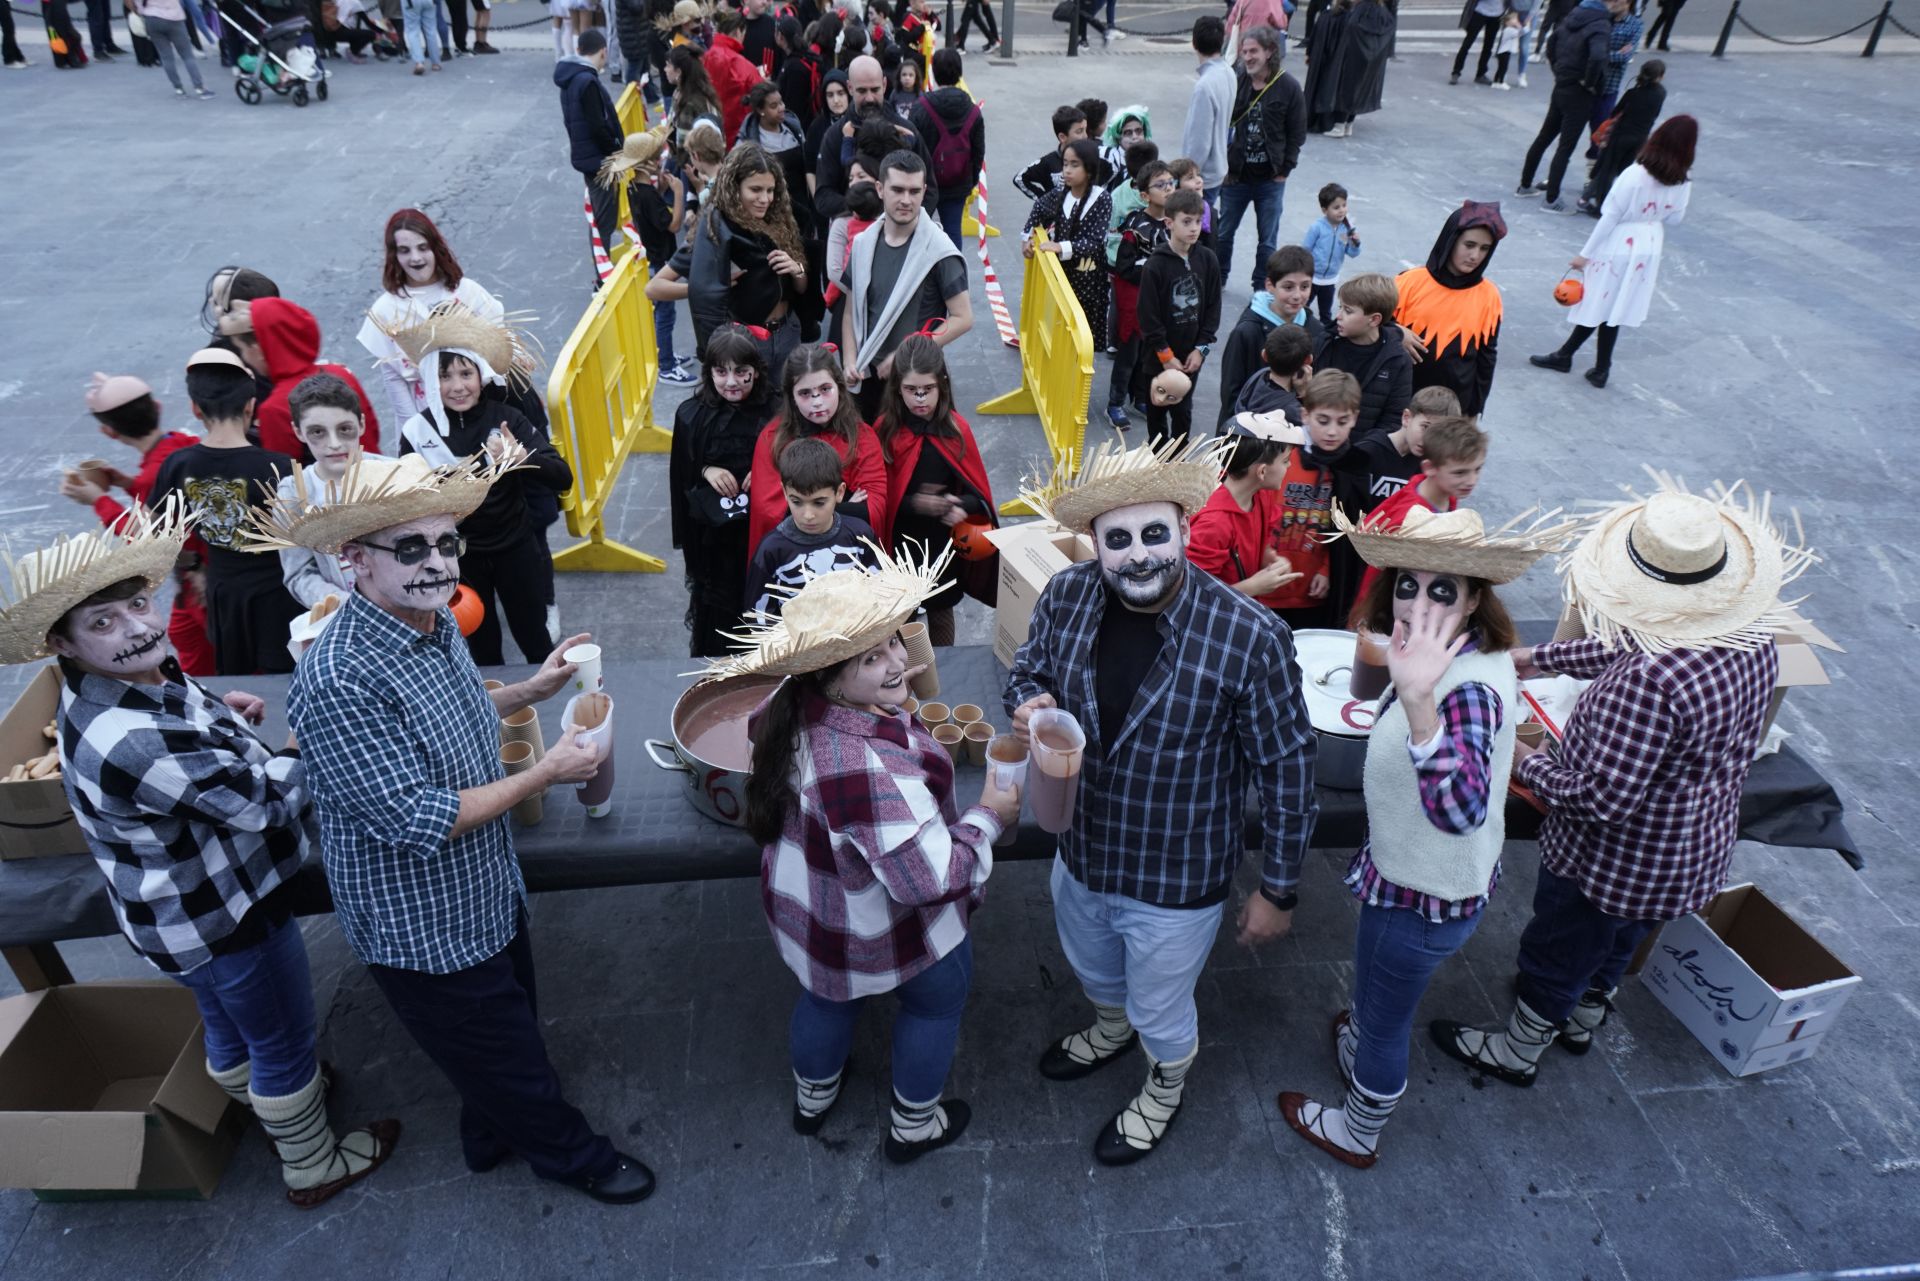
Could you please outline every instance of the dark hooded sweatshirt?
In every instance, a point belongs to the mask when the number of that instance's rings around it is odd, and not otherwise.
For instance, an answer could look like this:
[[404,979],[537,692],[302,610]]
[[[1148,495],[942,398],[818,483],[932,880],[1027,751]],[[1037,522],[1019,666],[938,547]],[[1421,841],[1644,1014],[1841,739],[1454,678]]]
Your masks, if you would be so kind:
[[[1396,280],[1400,300],[1394,319],[1422,340],[1429,354],[1412,368],[1413,390],[1438,385],[1453,390],[1465,415],[1481,414],[1491,390],[1497,355],[1497,340],[1503,312],[1499,288],[1483,277],[1506,230],[1497,202],[1468,202],[1448,215],[1429,255],[1426,266],[1406,270]],[[1494,244],[1476,270],[1463,276],[1448,266],[1459,236],[1476,226],[1493,235]]]
[[256,421],[262,448],[296,459],[312,461],[294,427],[289,404],[290,394],[304,378],[323,372],[338,376],[352,388],[359,402],[363,423],[361,443],[365,452],[380,453],[379,423],[374,410],[358,380],[345,366],[317,363],[321,339],[319,326],[313,315],[304,308],[280,298],[260,298],[250,304],[255,339],[259,344],[274,390],[256,409]]
[[570,163],[576,171],[590,178],[596,174],[604,160],[623,145],[624,136],[613,100],[601,80],[598,70],[587,60],[576,55],[561,59],[554,66],[553,81],[560,91],[564,122],[570,145]]
[[1412,395],[1411,361],[1405,350],[1399,327],[1389,320],[1382,325],[1379,340],[1371,345],[1360,345],[1342,338],[1336,329],[1327,333],[1313,359],[1316,373],[1339,368],[1353,376],[1359,383],[1363,402],[1350,439],[1357,441],[1371,432],[1387,433],[1401,426],[1402,415]]

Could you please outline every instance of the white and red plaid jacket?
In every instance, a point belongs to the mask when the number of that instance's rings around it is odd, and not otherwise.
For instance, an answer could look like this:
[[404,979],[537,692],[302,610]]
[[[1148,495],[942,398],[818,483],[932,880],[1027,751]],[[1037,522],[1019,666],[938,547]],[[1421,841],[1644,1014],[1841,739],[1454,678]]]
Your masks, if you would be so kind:
[[1773,645],[1752,651],[1720,649],[1676,650],[1656,656],[1609,650],[1598,640],[1584,639],[1538,646],[1534,660],[1541,669],[1594,681],[1580,696],[1557,755],[1538,754],[1516,764],[1513,774],[1550,806],[1539,836],[1543,865],[1557,875],[1577,880],[1588,900],[1607,914],[1630,920],[1670,920],[1706,904],[1723,887],[1736,838],[1741,794],[1758,746],[1780,662]]
[[845,1001],[893,990],[938,961],[966,938],[969,915],[992,868],[991,842],[1002,830],[996,815],[978,805],[961,814],[953,799],[953,765],[944,747],[902,713],[884,717],[847,708],[809,692],[802,706],[803,727],[790,780],[794,792],[780,837],[763,849],[761,874],[764,908],[782,957],[810,993],[825,1000]]

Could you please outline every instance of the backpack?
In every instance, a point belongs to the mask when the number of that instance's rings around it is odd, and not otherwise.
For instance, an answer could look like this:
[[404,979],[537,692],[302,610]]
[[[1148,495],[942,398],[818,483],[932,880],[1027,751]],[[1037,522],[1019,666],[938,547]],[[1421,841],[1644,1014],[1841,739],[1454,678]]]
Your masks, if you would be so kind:
[[940,191],[970,190],[977,176],[973,173],[970,136],[973,125],[979,118],[981,112],[977,103],[970,103],[967,112],[958,125],[950,130],[945,118],[928,102],[925,107],[938,135],[931,159],[934,183]]

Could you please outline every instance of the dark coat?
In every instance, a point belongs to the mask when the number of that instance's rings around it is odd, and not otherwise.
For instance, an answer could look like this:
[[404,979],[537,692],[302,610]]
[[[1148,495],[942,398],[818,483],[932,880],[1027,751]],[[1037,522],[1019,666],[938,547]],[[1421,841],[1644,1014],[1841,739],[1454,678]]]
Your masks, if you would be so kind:
[[[918,133],[930,164],[940,142],[940,129],[934,117],[950,131],[956,130],[976,103],[965,91],[955,86],[937,88],[924,96],[909,111],[908,121]],[[970,152],[969,179],[983,170],[985,159],[985,130],[983,114],[976,113],[968,137]]]
[[1604,5],[1582,1],[1553,29],[1545,50],[1557,85],[1582,87],[1596,93],[1603,87],[1609,60],[1612,20]]
[[597,173],[605,159],[623,145],[624,137],[613,101],[594,66],[578,57],[570,57],[555,63],[552,82],[559,88],[564,121],[570,144],[570,162],[575,170],[589,177]]
[[1383,325],[1378,343],[1362,347],[1340,338],[1336,330],[1325,335],[1314,359],[1315,373],[1337,368],[1351,374],[1361,384],[1362,404],[1352,437],[1355,441],[1370,432],[1389,433],[1400,428],[1402,415],[1412,396],[1412,363],[1405,350],[1399,326],[1390,322]]
[[[1262,92],[1254,88],[1250,78],[1244,70],[1237,72],[1238,85],[1232,119],[1237,122],[1247,113],[1257,94],[1263,134],[1274,177],[1287,178],[1296,166],[1306,131],[1307,117],[1305,93],[1297,80],[1284,71]],[[1235,181],[1243,167],[1245,150],[1244,127],[1230,128],[1228,151],[1228,181]]]
[[[1315,23],[1309,45],[1309,74],[1306,94],[1309,116],[1349,118],[1381,109],[1387,62],[1396,27],[1396,15],[1382,3],[1364,0],[1349,10],[1330,14]],[[1323,128],[1323,122],[1315,120],[1310,127]]]

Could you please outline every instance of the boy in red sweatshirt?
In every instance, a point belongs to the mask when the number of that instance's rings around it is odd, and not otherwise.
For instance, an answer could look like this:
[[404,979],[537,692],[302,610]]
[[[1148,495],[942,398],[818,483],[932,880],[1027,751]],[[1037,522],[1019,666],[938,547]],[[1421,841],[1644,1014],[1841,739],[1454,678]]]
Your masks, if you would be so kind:
[[1305,446],[1294,451],[1281,484],[1281,513],[1271,541],[1302,577],[1282,590],[1274,605],[1292,628],[1340,627],[1357,593],[1359,562],[1344,539],[1330,545],[1332,503],[1339,502],[1345,511],[1358,512],[1365,490],[1365,465],[1351,448],[1351,434],[1361,406],[1361,387],[1351,375],[1337,369],[1315,373],[1300,398],[1305,416]]
[[[1488,455],[1488,437],[1470,417],[1455,415],[1431,419],[1425,430],[1421,463],[1422,478],[1416,483],[1410,482],[1375,509],[1365,522],[1368,528],[1397,529],[1416,507],[1436,512],[1454,510],[1473,493]],[[1363,576],[1359,594],[1363,596],[1380,572],[1369,567]]]
[[237,303],[220,319],[219,333],[232,339],[249,368],[272,381],[273,391],[255,410],[260,448],[309,463],[313,460],[296,431],[288,401],[293,389],[306,378],[321,372],[337,375],[352,388],[360,402],[363,422],[362,447],[369,454],[381,453],[378,421],[373,407],[355,376],[343,366],[318,363],[322,335],[316,319],[307,309],[280,298],[259,298],[250,303]]
[[1230,420],[1225,433],[1236,440],[1221,484],[1191,521],[1187,555],[1195,565],[1262,604],[1273,607],[1282,589],[1302,577],[1272,544],[1270,536],[1280,517],[1279,494],[1292,450],[1303,442],[1302,433],[1278,415],[1240,415]]

